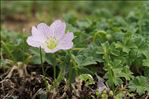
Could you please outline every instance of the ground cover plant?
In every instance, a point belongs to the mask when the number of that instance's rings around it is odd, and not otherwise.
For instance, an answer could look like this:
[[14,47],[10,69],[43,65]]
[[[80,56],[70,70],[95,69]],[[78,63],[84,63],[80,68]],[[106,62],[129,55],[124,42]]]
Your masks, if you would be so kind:
[[[64,5],[68,5],[64,8],[60,7],[60,6],[56,9],[55,5],[63,2],[49,2],[54,5],[53,9],[62,13],[71,6],[69,4],[73,3],[78,4],[77,8],[79,11],[72,10],[77,6],[72,6],[70,11],[62,15],[60,14],[55,16],[57,13],[52,10],[53,19],[47,14],[42,14],[45,12],[35,12],[40,9],[34,9],[33,5],[36,6],[43,3],[40,7],[42,8],[48,2],[35,2],[14,2],[9,5],[13,6],[20,3],[29,5],[25,11],[23,7],[16,11],[17,7],[13,7],[12,11],[6,5],[1,8],[10,11],[10,13],[6,13],[2,10],[3,14],[1,20],[2,21],[1,28],[1,49],[0,82],[0,98],[5,99],[148,99],[149,97],[149,2],[114,2],[118,5],[109,6],[110,2],[95,2],[90,1],[88,2],[77,2],[63,1]],[[33,24],[32,26],[28,25],[30,29],[26,31],[10,30],[4,26],[11,23],[4,22],[7,20],[16,20],[16,16],[11,15],[13,11],[21,13],[27,13],[26,18],[36,16],[37,24]],[[17,22],[17,24],[30,24],[23,21],[22,16],[18,18],[22,22]],[[125,9],[126,7],[131,8],[133,3],[133,10]],[[100,6],[96,3],[101,3],[101,8]],[[27,12],[31,10],[31,14]],[[59,11],[60,8],[63,11]]]

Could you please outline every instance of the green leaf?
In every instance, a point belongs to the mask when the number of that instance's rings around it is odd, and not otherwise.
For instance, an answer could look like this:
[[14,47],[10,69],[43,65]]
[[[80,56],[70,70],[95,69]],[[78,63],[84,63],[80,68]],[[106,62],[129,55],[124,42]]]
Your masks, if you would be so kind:
[[[35,64],[41,64],[40,55],[40,49],[38,48],[30,48],[30,52],[32,55],[32,63]],[[42,50],[42,57],[44,63],[45,61],[45,54]]]
[[139,76],[135,77],[132,81],[129,82],[129,86],[128,86],[131,92],[132,90],[134,92],[135,91],[140,95],[144,94],[146,90],[148,93],[149,91],[149,79],[145,77],[141,76]]
[[143,61],[143,66],[149,67],[149,58],[145,59]]
[[93,77],[89,74],[81,74],[79,77],[79,79],[82,79],[80,80],[85,81],[86,84],[89,85],[95,84]]
[[102,62],[103,61],[100,54],[97,53],[98,49],[99,48],[95,45],[91,44],[87,47],[89,48],[83,49],[85,50],[80,51],[76,57],[76,60],[79,66],[86,66],[94,64],[97,64],[97,62]]

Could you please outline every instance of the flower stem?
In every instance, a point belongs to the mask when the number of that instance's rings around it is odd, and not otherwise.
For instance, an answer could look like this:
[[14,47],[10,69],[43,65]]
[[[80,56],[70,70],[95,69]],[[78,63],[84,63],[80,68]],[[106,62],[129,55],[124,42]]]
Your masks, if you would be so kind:
[[56,80],[56,64],[53,65],[54,75],[54,80]]
[[68,78],[68,83],[70,87],[71,85],[72,80],[73,72],[72,74],[73,70],[73,66],[72,68],[73,64],[72,66],[73,61],[72,60],[72,56],[70,51],[66,52],[66,54],[70,56],[70,64],[72,65],[69,65],[69,69]]
[[41,46],[40,49],[40,57],[42,70],[43,75],[45,76],[45,73],[43,65],[42,53]]
[[73,67],[69,66],[69,73],[68,76],[69,74],[68,82],[69,80],[69,85],[71,85],[72,77],[72,68]]

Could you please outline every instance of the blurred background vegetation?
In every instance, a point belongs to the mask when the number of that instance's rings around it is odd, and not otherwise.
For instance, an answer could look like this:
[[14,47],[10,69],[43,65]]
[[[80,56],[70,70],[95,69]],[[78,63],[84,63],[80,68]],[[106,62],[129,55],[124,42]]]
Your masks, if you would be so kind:
[[101,14],[106,12],[109,13],[113,13],[109,15],[113,15],[112,17],[119,15],[124,17],[127,16],[128,12],[133,9],[137,6],[141,5],[144,2],[142,1],[127,1],[123,0],[119,1],[117,0],[103,1],[105,0],[99,1],[70,1],[61,0],[63,1],[57,0],[51,1],[45,0],[47,1],[37,0],[31,0],[33,1],[25,0],[15,0],[17,1],[2,0],[1,3],[1,27],[4,29],[22,32],[29,32],[31,27],[32,26],[41,22],[44,22],[49,24],[55,19],[64,19],[73,16],[77,17],[78,19],[82,19],[89,16],[92,16],[99,13]]

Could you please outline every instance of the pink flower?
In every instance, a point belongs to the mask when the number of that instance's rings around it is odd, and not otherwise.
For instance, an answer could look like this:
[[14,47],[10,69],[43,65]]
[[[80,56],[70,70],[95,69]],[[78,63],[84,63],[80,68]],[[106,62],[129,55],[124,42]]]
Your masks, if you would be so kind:
[[54,53],[59,50],[67,50],[73,47],[73,43],[72,41],[74,37],[73,33],[71,32],[69,32],[65,33],[66,25],[65,23],[60,20],[57,20],[55,21],[49,26],[44,23],[41,23],[36,26],[38,27],[33,26],[32,29],[32,35],[27,38],[27,41],[28,45],[39,48],[41,47],[46,53]]

